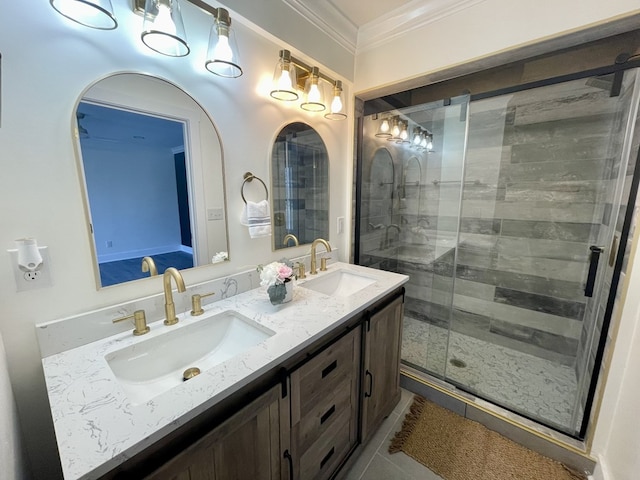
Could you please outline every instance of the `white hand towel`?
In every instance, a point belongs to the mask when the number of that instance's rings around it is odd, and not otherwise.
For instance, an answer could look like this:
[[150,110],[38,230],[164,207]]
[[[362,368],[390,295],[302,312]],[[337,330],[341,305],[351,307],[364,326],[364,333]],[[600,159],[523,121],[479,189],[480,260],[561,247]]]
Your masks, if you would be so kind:
[[257,238],[271,235],[271,221],[269,204],[267,200],[256,202],[247,201],[243,209],[241,220],[241,224],[248,226],[249,232],[251,238]]

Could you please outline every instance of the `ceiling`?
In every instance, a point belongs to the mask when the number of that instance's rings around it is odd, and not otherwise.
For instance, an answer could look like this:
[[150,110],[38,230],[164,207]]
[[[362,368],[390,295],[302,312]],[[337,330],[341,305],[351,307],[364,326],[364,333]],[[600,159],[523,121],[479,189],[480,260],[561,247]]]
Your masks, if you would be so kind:
[[462,10],[486,0],[293,0],[282,0],[289,6],[329,35],[353,53],[372,48],[408,31]]

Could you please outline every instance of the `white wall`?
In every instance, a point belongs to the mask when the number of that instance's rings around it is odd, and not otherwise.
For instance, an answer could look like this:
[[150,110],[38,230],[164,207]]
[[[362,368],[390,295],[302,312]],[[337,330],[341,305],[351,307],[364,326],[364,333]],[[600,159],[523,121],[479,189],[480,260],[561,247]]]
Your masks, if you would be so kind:
[[[0,246],[13,249],[14,239],[32,235],[50,250],[53,287],[16,294],[8,253],[0,264],[0,290],[3,296],[0,329],[5,340],[8,363],[26,445],[36,478],[55,478],[57,456],[34,328],[34,324],[161,292],[161,279],[153,278],[97,291],[71,134],[76,101],[88,85],[114,72],[133,71],[159,76],[181,86],[209,112],[215,123],[223,145],[231,262],[185,272],[184,277],[187,285],[232,273],[281,257],[283,252],[272,253],[270,238],[250,240],[246,227],[239,226],[242,175],[249,170],[269,183],[269,159],[271,144],[279,130],[288,122],[303,121],[316,128],[328,148],[330,160],[331,244],[340,249],[341,260],[348,258],[349,234],[336,235],[336,216],[344,216],[350,221],[352,166],[352,118],[344,122],[331,122],[270,98],[265,88],[272,75],[279,49],[291,46],[272,41],[272,37],[236,19],[231,10],[245,74],[237,79],[222,79],[207,73],[203,66],[210,19],[191,4],[182,7],[193,53],[184,58],[165,58],[150,51],[138,40],[141,18],[130,13],[130,0],[113,0],[120,27],[114,31],[96,31],[74,24],[59,15],[45,2],[34,2],[27,10],[21,2],[3,2],[0,18],[0,44],[2,48],[2,105],[0,135],[2,170],[0,181]],[[291,257],[308,252],[308,247],[291,248]],[[314,64],[313,60],[292,48],[292,53]],[[350,83],[344,83],[349,95]],[[3,396],[7,389],[0,386]]]
[[455,14],[424,25],[392,39],[388,42],[371,49],[359,49],[356,55],[354,89],[357,94],[405,81],[507,51],[595,25],[614,18],[640,12],[637,0],[617,0],[609,2],[598,0],[541,0],[533,2],[505,0],[485,0]]
[[0,431],[2,434],[0,437],[0,462],[3,478],[7,480],[21,480],[27,477],[27,469],[24,461],[20,431],[14,398],[9,378],[5,353],[4,344],[0,334]]

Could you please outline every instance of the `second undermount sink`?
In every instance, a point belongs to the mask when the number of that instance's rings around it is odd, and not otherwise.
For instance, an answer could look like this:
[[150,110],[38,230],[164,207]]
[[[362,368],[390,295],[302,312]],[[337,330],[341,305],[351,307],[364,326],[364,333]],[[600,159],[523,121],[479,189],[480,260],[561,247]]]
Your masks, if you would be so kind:
[[275,334],[273,331],[232,310],[228,310],[188,325],[173,329],[167,327],[166,333],[146,339],[107,354],[104,358],[133,405],[144,403],[176,386],[184,382],[183,376],[186,370],[194,367],[203,372],[259,344]]
[[350,271],[344,270],[334,270],[336,271],[325,273],[318,277],[306,281],[299,286],[309,289],[331,296],[342,297],[347,297],[352,295],[372,284],[376,283],[376,279]]

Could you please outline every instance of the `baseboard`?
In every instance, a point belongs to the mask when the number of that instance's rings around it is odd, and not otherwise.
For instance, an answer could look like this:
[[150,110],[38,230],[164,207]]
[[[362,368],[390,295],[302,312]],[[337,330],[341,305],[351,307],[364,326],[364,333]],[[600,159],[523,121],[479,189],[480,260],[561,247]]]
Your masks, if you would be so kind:
[[587,478],[590,480],[612,480],[613,478],[609,473],[606,463],[599,455],[597,458],[597,463],[593,472],[594,473]]

